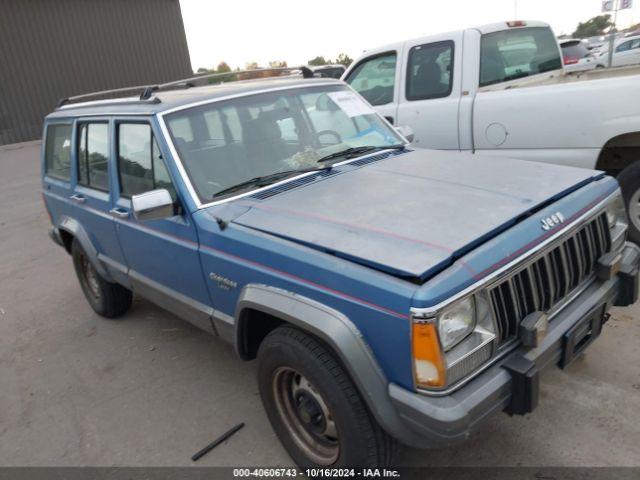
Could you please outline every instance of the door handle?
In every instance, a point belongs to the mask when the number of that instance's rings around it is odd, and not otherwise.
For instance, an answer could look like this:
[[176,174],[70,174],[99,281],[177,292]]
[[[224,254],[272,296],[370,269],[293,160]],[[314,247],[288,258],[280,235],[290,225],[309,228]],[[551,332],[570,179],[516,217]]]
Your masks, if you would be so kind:
[[113,216],[117,218],[125,219],[129,217],[129,213],[128,211],[121,208],[114,208],[108,211]]
[[83,203],[86,201],[86,197],[82,196],[84,195],[77,194],[73,194],[75,195],[71,195],[70,198],[71,200],[77,203]]

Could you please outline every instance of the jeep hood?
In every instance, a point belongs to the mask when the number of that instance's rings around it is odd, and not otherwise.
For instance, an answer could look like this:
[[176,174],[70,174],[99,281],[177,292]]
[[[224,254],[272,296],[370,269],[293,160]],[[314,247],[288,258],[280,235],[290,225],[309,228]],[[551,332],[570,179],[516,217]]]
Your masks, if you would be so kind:
[[362,166],[344,165],[335,169],[339,173],[261,200],[247,196],[237,202],[248,208],[233,220],[235,224],[265,232],[346,258],[398,276],[424,279],[449,265],[452,261],[537,209],[602,175],[596,171],[495,157],[484,157],[465,153],[424,150],[413,150]]

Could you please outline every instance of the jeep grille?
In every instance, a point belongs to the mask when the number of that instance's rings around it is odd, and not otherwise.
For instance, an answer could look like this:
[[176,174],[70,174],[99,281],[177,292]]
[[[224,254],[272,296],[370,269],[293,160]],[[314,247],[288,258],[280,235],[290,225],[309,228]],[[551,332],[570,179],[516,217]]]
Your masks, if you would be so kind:
[[606,214],[603,213],[569,236],[564,238],[527,263],[524,267],[519,267],[506,278],[488,289],[488,294],[497,326],[499,342],[505,342],[517,336],[519,323],[529,314],[538,310],[547,312],[578,288],[590,277],[594,270],[599,257],[610,250],[611,244]]

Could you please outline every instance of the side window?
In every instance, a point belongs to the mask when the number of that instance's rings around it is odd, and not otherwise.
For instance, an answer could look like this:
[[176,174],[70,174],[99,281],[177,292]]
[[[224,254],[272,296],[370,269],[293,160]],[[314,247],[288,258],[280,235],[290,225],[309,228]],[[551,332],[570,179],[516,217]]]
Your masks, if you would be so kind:
[[480,71],[479,86],[483,87],[556,70],[562,68],[562,61],[557,40],[549,27],[527,27],[499,31],[482,35],[480,50]]
[[410,49],[407,74],[406,96],[407,100],[418,100],[440,98],[449,96],[452,90],[453,76],[454,43],[449,41],[417,46]]
[[164,188],[168,190],[175,201],[176,197],[175,190],[155,139],[148,124],[138,123],[120,123],[118,127],[118,166],[120,182],[121,194],[126,197],[160,188]]
[[621,52],[630,50],[632,41],[628,41],[621,44],[616,48],[616,52]]
[[68,181],[70,180],[71,152],[71,143],[72,125],[50,124],[47,128],[45,152],[45,173],[52,177]]
[[346,81],[372,105],[383,105],[393,102],[393,97],[395,84],[396,64],[396,53],[392,52],[374,57],[364,61],[354,68]]
[[78,183],[89,187],[107,191],[108,189],[108,123],[85,123],[79,125],[78,138]]

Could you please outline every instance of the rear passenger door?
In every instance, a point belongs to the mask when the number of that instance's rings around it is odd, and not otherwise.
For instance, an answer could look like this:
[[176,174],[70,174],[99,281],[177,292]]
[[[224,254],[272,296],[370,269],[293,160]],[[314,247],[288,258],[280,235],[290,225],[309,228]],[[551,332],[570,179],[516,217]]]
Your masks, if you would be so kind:
[[403,65],[401,66],[405,80],[400,87],[400,96],[397,115],[397,125],[410,125],[414,132],[414,145],[424,148],[447,149],[456,150],[460,148],[458,137],[458,106],[460,98],[460,69],[456,54],[457,38],[441,39],[425,43],[425,39],[410,42],[406,45]]
[[[195,227],[189,214],[181,208],[182,203],[179,197],[150,123],[145,119],[120,119],[115,122],[114,147],[117,161],[116,212],[117,232],[126,260],[133,289],[160,306],[208,331],[212,329],[210,318],[212,308],[202,271],[198,250],[198,240]],[[131,196],[157,189],[167,189],[175,201],[175,215],[169,218],[140,222],[134,216],[131,210]]]
[[43,149],[43,197],[53,225],[57,227],[61,221],[61,217],[70,215],[69,197],[73,194],[71,184],[72,162],[72,142],[73,124],[72,120],[51,122],[46,125],[45,142]]
[[111,126],[108,119],[94,118],[76,121],[74,132],[74,162],[73,189],[71,193],[71,216],[76,218],[85,230],[97,251],[99,260],[104,263],[114,278],[127,285],[125,262],[115,230],[113,205],[111,195],[112,185],[110,159],[113,153],[110,144],[110,132]]

